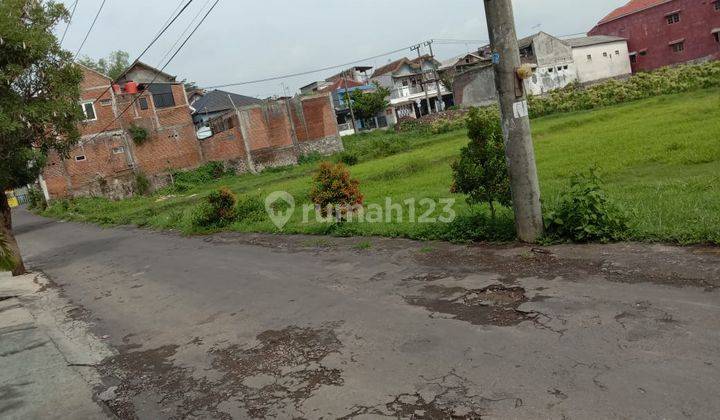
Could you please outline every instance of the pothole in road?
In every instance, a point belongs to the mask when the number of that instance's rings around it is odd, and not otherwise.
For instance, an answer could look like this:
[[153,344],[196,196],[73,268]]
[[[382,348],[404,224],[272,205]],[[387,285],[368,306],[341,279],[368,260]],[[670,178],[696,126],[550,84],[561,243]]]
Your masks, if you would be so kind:
[[[238,345],[210,349],[208,353],[212,360],[211,367],[219,374],[199,378],[192,375],[195,369],[176,365],[173,360],[179,347],[170,346],[139,352],[124,353],[109,359],[100,368],[101,373],[109,378],[108,382],[118,383],[117,398],[106,403],[119,418],[137,418],[135,404],[155,405],[158,412],[173,413],[172,417],[182,418],[207,415],[217,418],[231,418],[220,406],[228,404],[244,411],[247,417],[258,418],[277,417],[288,410],[299,409],[304,402],[323,386],[343,386],[342,371],[323,366],[322,362],[329,355],[340,351],[342,344],[337,338],[332,328],[313,329],[309,328],[289,327],[282,330],[264,332],[257,336],[260,344],[249,349]],[[150,398],[151,393],[161,398]]]
[[411,296],[404,299],[411,305],[423,307],[431,312],[449,315],[456,319],[478,325],[512,326],[517,325],[524,321],[530,321],[536,319],[536,313],[519,311],[518,306],[529,301],[525,294],[525,290],[521,287],[509,287],[501,285],[493,285],[480,289],[468,289],[457,287],[453,288],[433,285],[422,288],[419,296]]

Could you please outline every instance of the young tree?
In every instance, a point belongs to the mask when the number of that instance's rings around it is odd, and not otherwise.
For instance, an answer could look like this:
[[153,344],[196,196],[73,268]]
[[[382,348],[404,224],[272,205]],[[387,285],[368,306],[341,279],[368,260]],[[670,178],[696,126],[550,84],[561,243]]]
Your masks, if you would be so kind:
[[77,61],[86,67],[87,67],[106,75],[114,80],[118,78],[130,65],[130,58],[129,53],[121,50],[111,52],[107,59],[101,58],[96,61],[91,58],[86,56]]
[[466,194],[468,203],[475,204],[484,202],[489,205],[493,217],[495,217],[495,202],[508,207],[512,203],[508,170],[505,156],[503,136],[499,116],[497,110],[480,110],[472,107],[468,115],[468,124],[470,143],[462,149],[459,160],[452,164],[453,176],[453,181],[452,191]]
[[390,91],[386,87],[377,86],[375,92],[364,92],[360,90],[353,90],[349,95],[353,105],[353,111],[358,118],[363,120],[373,118],[379,113],[384,111],[389,105],[389,104],[386,98],[390,95]]
[[58,22],[68,19],[68,12],[63,5],[52,1],[44,2],[33,0],[2,0],[0,4],[0,112],[0,200],[0,234],[4,239],[13,263],[12,273],[17,276],[26,272],[12,230],[11,211],[4,191],[26,185],[36,180],[43,167],[48,152],[54,150],[66,157],[72,145],[80,138],[77,123],[83,118],[78,102],[80,95],[79,84],[83,76],[78,67],[73,64],[71,53],[61,49],[53,31]]

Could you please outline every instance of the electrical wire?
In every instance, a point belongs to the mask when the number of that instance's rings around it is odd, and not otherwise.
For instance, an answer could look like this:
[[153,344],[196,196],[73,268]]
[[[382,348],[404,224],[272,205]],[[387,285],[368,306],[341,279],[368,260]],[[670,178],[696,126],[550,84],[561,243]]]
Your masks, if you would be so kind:
[[[138,62],[147,52],[159,39],[174,23],[190,5],[194,0],[189,0],[185,5],[174,17],[171,15],[166,24],[161,30],[142,52],[138,56],[134,61],[133,64]],[[96,103],[112,88],[109,85],[92,103]],[[181,3],[186,0],[181,0]]]
[[74,5],[73,3],[71,14],[69,18],[67,26],[66,26],[62,36],[59,44],[62,45],[69,29],[73,19],[79,0],[75,0]]
[[75,61],[78,57],[87,40],[95,25],[97,21],[99,16],[103,9],[105,5],[107,0],[103,0],[98,11],[93,20],[92,23],[83,40],[74,57],[73,61]]
[[207,0],[204,5],[200,8],[196,14],[184,30],[173,44],[158,62],[162,63],[175,48],[180,41],[186,34],[190,29],[195,22],[200,16],[202,12],[212,0]]
[[[189,35],[165,64],[161,69],[157,69],[153,78],[147,85],[152,85],[160,75],[174,59],[185,46],[214,9],[216,7],[220,0],[216,0],[211,7]],[[140,99],[141,95],[137,94],[135,97],[126,108],[125,108],[107,125],[90,139],[91,142],[117,121]]]

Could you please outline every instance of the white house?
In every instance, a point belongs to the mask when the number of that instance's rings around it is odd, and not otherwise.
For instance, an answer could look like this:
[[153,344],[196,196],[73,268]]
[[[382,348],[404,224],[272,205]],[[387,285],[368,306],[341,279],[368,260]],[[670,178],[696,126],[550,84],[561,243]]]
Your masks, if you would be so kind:
[[[391,109],[387,116],[390,122],[394,123],[397,118],[407,117],[416,118],[428,114],[431,109],[434,113],[452,104],[452,93],[440,82],[434,79],[435,70],[441,63],[432,59],[429,54],[412,60],[404,58],[392,62],[375,70],[371,77],[371,81],[389,89],[391,93],[389,100]],[[438,84],[440,88],[440,96],[442,102],[438,101]]]
[[614,78],[629,76],[632,72],[627,40],[619,37],[601,35],[603,36],[590,36],[564,40],[567,45],[571,47],[579,82],[588,83]]
[[534,75],[525,81],[526,91],[532,95],[541,95],[553,90],[562,88],[578,80],[571,48],[561,40],[544,32],[540,32],[519,40],[518,41],[522,63],[531,64],[534,68]]

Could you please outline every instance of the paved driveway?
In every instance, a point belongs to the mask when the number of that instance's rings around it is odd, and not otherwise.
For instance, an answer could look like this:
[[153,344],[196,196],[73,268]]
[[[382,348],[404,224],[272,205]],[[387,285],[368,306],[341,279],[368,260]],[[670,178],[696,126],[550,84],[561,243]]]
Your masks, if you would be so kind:
[[103,229],[96,226],[52,221],[20,211],[15,215],[20,244],[31,267],[46,272],[77,307],[74,316],[94,322],[97,336],[105,336],[118,353],[99,366],[106,387],[117,386],[116,398],[107,403],[119,417],[161,418],[184,417],[376,418],[382,416],[410,418],[717,418],[720,408],[720,251],[716,248],[679,248],[632,244],[551,247],[535,249],[525,246],[465,246],[397,240],[226,234],[191,238],[130,228]]

